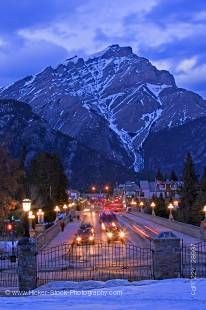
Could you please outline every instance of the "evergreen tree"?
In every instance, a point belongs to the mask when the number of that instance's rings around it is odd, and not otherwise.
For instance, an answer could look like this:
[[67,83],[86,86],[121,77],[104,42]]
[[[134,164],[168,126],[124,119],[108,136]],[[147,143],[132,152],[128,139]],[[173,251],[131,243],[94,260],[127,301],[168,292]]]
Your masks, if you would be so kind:
[[166,207],[165,200],[162,194],[162,192],[159,197],[155,199],[156,206],[155,210],[157,215],[163,217],[168,217],[168,213]]
[[170,180],[176,182],[178,181],[178,178],[174,170],[172,170],[170,176]]
[[66,192],[68,183],[68,181],[61,163],[57,156],[52,154],[46,153],[40,153],[32,160],[31,167],[30,181],[34,190],[33,191],[35,197],[36,195],[36,204],[41,205],[41,207],[46,209],[46,214],[47,218],[51,219],[52,215],[54,216],[53,209],[55,205],[61,205],[68,202],[68,196]]
[[158,168],[156,175],[156,180],[159,181],[164,181],[164,177],[160,169]]
[[200,181],[200,185],[197,197],[194,205],[193,212],[195,212],[195,217],[193,221],[194,224],[199,225],[203,216],[202,210],[204,205],[206,205],[206,167],[204,167],[203,173]]
[[20,201],[22,198],[20,194],[21,191],[22,193],[22,183],[21,181],[24,174],[24,171],[21,169],[18,161],[11,158],[7,150],[1,146],[0,149],[0,217],[1,219],[5,219],[9,215],[10,211],[15,209],[18,205]]
[[192,157],[190,153],[188,153],[185,162],[183,172],[183,186],[180,194],[181,196],[181,204],[179,209],[178,218],[183,221],[187,223],[194,223],[196,220],[196,210],[194,209],[194,205],[197,195],[197,179],[194,166]]

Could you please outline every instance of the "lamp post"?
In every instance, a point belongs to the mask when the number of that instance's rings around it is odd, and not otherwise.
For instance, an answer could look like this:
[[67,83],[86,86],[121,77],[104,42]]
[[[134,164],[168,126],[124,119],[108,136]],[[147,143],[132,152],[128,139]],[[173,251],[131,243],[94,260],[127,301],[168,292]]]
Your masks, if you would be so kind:
[[65,203],[63,206],[63,207],[65,215],[66,216],[67,215],[67,211],[68,207]]
[[107,200],[109,200],[109,192],[110,188],[107,184],[104,188],[104,192],[105,191],[107,195],[106,196]]
[[59,206],[55,206],[54,210],[56,213],[56,220],[55,218],[56,222],[58,219],[58,215],[60,211],[60,210]]
[[35,216],[32,211],[30,211],[28,212],[29,226],[29,231],[31,232],[33,230],[32,226],[32,222],[35,217]]
[[152,209],[152,216],[156,216],[155,212],[154,208],[155,210],[156,205],[153,201],[150,205]]
[[109,186],[107,184],[105,187],[105,191],[108,192],[109,190]]
[[136,207],[137,205],[137,203],[133,198],[130,204],[132,207]]
[[31,200],[29,199],[25,199],[22,201],[22,205],[24,213],[24,236],[29,238],[30,237],[29,226],[29,221],[28,216],[29,212],[31,209]]
[[173,221],[174,219],[172,212],[173,208],[174,210],[174,205],[171,203],[169,203],[168,208],[170,212],[169,213],[169,220]]
[[93,186],[92,185],[91,190],[94,194],[96,192],[96,188],[97,187]]
[[203,208],[203,212],[205,213],[204,221],[206,221],[206,204]]
[[139,204],[140,208],[140,211],[143,212],[144,202],[142,201],[141,200]]
[[44,211],[43,213],[42,209],[39,209],[37,213],[38,224],[43,224],[44,222]]

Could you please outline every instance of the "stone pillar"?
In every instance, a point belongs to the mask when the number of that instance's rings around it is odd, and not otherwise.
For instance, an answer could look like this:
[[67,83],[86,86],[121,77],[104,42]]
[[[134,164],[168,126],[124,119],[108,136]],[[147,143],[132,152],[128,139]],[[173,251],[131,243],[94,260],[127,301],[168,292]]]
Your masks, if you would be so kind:
[[160,279],[175,278],[180,277],[181,271],[181,244],[180,239],[177,238],[172,232],[168,231],[166,232],[161,232],[153,241],[153,251],[154,249],[153,258],[154,278],[156,279]]
[[201,220],[200,231],[201,239],[205,241],[206,241],[206,220],[202,221]]
[[25,237],[18,241],[18,270],[19,290],[22,291],[28,291],[36,288],[37,286],[37,253],[36,244],[35,240],[27,237]]

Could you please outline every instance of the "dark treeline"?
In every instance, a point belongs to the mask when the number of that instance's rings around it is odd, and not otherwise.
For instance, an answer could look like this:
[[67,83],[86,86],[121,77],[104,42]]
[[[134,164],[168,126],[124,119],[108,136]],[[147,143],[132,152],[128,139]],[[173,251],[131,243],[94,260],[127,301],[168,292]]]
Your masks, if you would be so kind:
[[29,198],[32,200],[32,204],[34,208],[44,208],[46,217],[46,219],[51,220],[54,218],[54,214],[53,209],[56,204],[60,205],[68,202],[67,189],[68,185],[68,181],[64,171],[64,169],[58,157],[54,154],[44,153],[40,153],[35,156],[27,169],[24,169],[24,161],[13,159],[5,148],[1,146],[0,149],[0,215],[1,219],[7,219],[11,214],[14,215],[21,216],[22,204],[22,199]]
[[[193,164],[192,154],[188,153],[185,160],[184,164],[182,178],[181,176],[182,186],[179,192],[180,200],[179,207],[175,214],[174,214],[176,219],[190,224],[199,225],[201,220],[203,217],[203,207],[206,203],[206,166],[203,170],[202,175],[199,180],[197,176],[194,163]],[[168,212],[165,199],[161,196],[159,197],[153,197],[155,202],[157,206],[156,211],[158,216],[168,217]],[[159,168],[156,174],[156,179],[160,181],[164,181],[168,178],[163,175]],[[168,179],[175,182],[179,180],[175,172],[176,171],[171,171],[170,177]]]

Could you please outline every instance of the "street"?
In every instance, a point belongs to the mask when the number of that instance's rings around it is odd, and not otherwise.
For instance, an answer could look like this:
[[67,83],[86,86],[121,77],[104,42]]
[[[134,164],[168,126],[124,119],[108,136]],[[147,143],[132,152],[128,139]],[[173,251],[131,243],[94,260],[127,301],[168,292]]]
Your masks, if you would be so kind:
[[[51,280],[71,280],[75,281],[88,280],[107,280],[113,278],[118,278],[136,280],[152,278],[153,274],[152,257],[152,241],[161,231],[172,231],[163,226],[154,224],[153,222],[143,219],[134,214],[122,213],[117,214],[117,219],[120,226],[126,233],[125,242],[114,241],[108,244],[106,232],[102,230],[99,220],[99,211],[86,210],[81,213],[80,221],[76,220],[66,226],[64,231],[59,233],[55,239],[44,249],[38,253],[38,278],[39,284],[43,284]],[[94,244],[75,244],[76,236],[81,223],[90,223],[94,229],[95,240]],[[198,242],[198,240],[183,234],[178,233],[173,231],[179,237],[183,238],[183,241],[186,245],[190,242]]]

